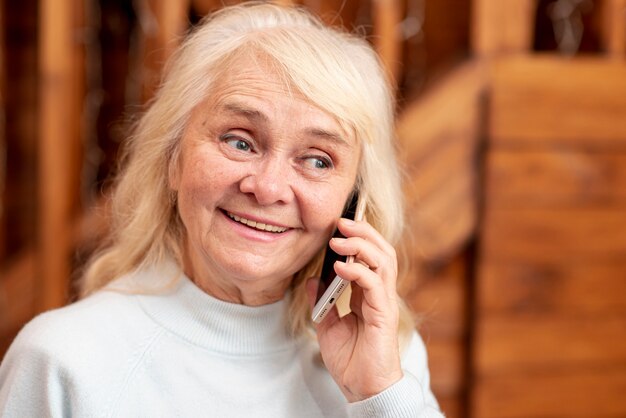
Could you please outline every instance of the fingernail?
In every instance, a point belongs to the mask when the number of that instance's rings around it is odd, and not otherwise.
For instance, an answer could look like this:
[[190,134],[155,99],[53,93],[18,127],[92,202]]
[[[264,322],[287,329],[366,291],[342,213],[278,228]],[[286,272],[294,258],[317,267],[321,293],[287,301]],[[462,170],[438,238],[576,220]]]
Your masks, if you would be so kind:
[[356,222],[352,220],[347,218],[342,218],[342,220],[345,224],[350,225],[352,225]]

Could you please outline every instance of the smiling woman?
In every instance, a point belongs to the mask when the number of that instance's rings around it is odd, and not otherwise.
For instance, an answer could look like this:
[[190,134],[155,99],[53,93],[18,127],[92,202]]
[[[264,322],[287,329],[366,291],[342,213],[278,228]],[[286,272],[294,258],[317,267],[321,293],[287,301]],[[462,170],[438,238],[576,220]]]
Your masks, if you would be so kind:
[[178,209],[185,231],[184,272],[203,290],[223,300],[250,305],[262,305],[282,299],[294,276],[325,246],[345,203],[355,186],[361,148],[352,132],[345,132],[334,117],[314,105],[287,83],[260,56],[253,60],[239,56],[228,64],[235,70],[216,81],[211,94],[193,110],[189,123],[182,136],[179,157],[170,170],[170,186],[177,194]]
[[[399,178],[393,147],[393,103],[380,65],[370,46],[362,39],[327,28],[302,10],[265,4],[252,4],[225,9],[203,22],[174,55],[155,99],[126,145],[127,155],[112,198],[113,231],[106,244],[92,260],[83,282],[83,299],[74,305],[44,314],[25,326],[0,367],[0,410],[3,416],[199,416],[209,412],[216,416],[395,416],[441,416],[430,389],[425,349],[397,295],[396,245],[403,227]],[[327,243],[340,255],[355,257],[356,263],[335,263],[335,273],[352,284],[351,313],[341,318],[334,309],[319,325],[310,321],[321,260]],[[354,192],[366,197],[366,221],[339,219]],[[337,227],[345,238],[330,238]],[[324,364],[315,360],[320,352]]]

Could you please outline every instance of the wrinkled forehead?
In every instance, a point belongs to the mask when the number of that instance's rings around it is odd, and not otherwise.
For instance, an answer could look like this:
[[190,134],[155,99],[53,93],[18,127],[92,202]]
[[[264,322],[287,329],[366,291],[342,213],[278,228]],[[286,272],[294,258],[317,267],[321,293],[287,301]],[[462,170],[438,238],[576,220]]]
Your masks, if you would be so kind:
[[253,98],[259,96],[275,95],[277,97],[287,97],[304,102],[322,111],[337,127],[343,136],[357,140],[354,129],[346,121],[314,101],[300,90],[283,66],[279,64],[276,60],[260,51],[243,48],[225,59],[215,68],[213,81],[207,95],[207,102],[216,108],[230,98],[238,96],[245,96]]
[[268,59],[260,56],[245,56],[239,54],[223,62],[216,70],[216,76],[207,96],[212,102],[216,104],[233,95],[242,95],[253,96],[263,93],[269,93],[278,96],[286,96],[301,100],[306,100],[305,96],[295,88],[292,82],[285,75],[275,63]]

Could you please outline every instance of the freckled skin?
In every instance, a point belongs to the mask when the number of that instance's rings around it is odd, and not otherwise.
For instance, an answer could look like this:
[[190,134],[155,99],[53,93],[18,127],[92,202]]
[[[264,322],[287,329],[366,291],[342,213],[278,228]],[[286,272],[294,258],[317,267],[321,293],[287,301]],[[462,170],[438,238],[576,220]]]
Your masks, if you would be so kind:
[[[224,300],[252,305],[266,304],[282,298],[294,275],[326,244],[355,182],[360,153],[356,138],[344,131],[333,117],[310,103],[301,95],[284,85],[269,67],[258,61],[253,63],[235,61],[232,70],[218,82],[209,97],[195,108],[181,142],[181,159],[170,169],[170,187],[177,191],[179,212],[186,230],[184,270],[207,293]],[[225,211],[290,229],[280,234],[254,232],[228,218]]]

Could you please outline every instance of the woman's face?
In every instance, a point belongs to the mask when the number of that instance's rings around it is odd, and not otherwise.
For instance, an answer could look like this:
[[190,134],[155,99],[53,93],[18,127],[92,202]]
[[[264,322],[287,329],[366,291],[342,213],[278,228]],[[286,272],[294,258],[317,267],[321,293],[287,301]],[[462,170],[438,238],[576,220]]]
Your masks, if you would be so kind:
[[294,273],[301,269],[326,244],[355,182],[360,156],[360,148],[353,134],[345,132],[333,117],[310,103],[305,98],[288,87],[269,66],[247,62],[240,58],[232,66],[234,70],[220,80],[208,98],[194,109],[182,139],[180,159],[170,169],[170,185],[178,194],[178,209],[186,230],[185,255],[185,271],[203,288],[234,288],[252,292],[270,292],[287,287]]

